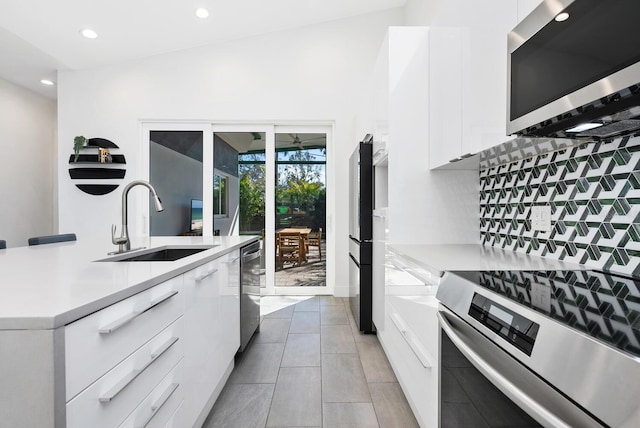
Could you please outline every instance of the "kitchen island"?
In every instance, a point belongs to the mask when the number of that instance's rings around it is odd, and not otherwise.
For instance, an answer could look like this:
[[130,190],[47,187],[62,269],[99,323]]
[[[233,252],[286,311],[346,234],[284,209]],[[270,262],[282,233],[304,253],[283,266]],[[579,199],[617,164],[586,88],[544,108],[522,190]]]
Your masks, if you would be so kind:
[[108,261],[123,256],[107,256],[115,248],[110,244],[89,244],[82,241],[0,250],[0,375],[0,416],[4,424],[14,427],[135,426],[147,424],[151,426],[192,426],[201,424],[233,368],[233,357],[239,345],[239,248],[255,241],[257,237],[156,237],[134,239],[134,244],[152,248],[198,248],[206,250],[174,261],[142,261],[128,262]]

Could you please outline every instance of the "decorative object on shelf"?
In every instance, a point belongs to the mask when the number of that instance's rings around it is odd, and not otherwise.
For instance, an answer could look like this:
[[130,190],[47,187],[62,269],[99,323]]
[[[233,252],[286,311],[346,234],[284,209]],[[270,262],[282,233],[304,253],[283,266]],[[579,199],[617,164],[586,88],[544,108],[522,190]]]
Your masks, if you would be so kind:
[[99,148],[99,162],[102,163],[112,163],[113,160],[108,148]]
[[[102,138],[91,138],[87,139],[83,136],[79,136],[74,139],[74,154],[70,155],[68,163],[72,165],[69,169],[70,179],[75,180],[82,181],[82,183],[75,184],[77,188],[86,193],[93,195],[104,195],[114,191],[125,177],[126,169],[122,166],[126,165],[125,155],[112,152],[119,150],[118,146],[109,140]],[[100,180],[96,183],[88,182],[91,180]]]
[[79,154],[81,149],[86,146],[88,140],[83,136],[75,136],[74,141],[73,148],[75,157],[74,162],[78,161]]

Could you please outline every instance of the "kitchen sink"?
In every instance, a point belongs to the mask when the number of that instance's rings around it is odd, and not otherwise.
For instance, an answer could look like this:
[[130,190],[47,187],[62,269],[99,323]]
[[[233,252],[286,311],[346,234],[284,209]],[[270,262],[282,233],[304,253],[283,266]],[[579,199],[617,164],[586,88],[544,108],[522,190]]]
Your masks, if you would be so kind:
[[122,254],[116,256],[108,259],[103,259],[99,261],[124,262],[129,262],[164,261],[175,261],[201,252],[217,246],[216,244],[211,246],[201,247],[167,247],[148,250],[142,253],[138,253],[134,255],[123,256]]

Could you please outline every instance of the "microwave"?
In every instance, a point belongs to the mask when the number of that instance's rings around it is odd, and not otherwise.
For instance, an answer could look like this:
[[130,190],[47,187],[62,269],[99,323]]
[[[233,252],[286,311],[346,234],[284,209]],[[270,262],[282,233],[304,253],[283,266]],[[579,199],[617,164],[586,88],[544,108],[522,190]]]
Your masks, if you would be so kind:
[[640,6],[640,0],[545,0],[508,34],[508,65],[507,134],[534,137],[581,138],[601,140],[640,132],[640,33],[637,29]]

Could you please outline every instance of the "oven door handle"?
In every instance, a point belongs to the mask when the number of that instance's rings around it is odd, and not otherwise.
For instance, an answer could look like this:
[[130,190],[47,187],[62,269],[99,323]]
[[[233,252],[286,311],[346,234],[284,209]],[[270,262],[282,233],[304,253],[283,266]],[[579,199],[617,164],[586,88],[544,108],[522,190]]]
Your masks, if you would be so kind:
[[481,373],[514,402],[530,414],[530,415],[544,426],[560,428],[570,428],[572,427],[549,411],[521,390],[509,380],[499,373],[500,372],[488,363],[473,350],[456,331],[454,327],[448,321],[444,312],[438,311],[437,316],[441,327],[455,345]]

